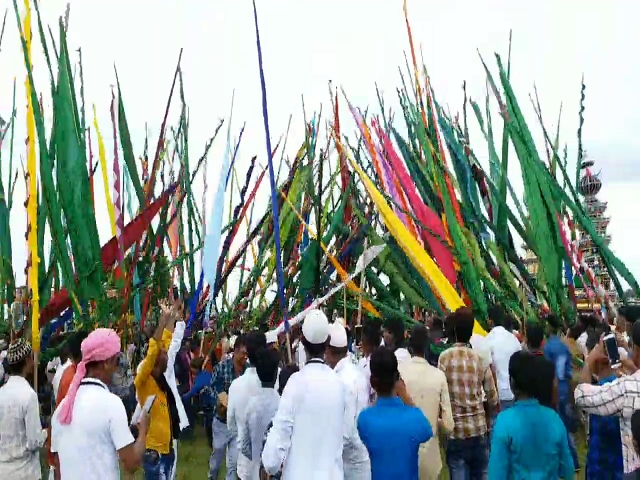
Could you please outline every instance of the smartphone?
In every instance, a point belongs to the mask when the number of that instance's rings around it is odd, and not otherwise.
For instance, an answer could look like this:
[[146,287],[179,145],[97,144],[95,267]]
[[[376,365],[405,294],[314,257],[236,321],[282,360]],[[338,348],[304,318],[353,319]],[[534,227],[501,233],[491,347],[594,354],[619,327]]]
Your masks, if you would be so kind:
[[139,420],[143,410],[148,415],[156,399],[156,395],[150,395],[145,402],[144,406],[140,409],[136,409],[132,417],[131,424],[133,427],[137,424]]
[[621,361],[616,338],[615,334],[612,333],[607,335],[603,338],[603,342],[605,350],[610,362],[612,368],[617,368],[621,366]]
[[355,337],[354,339],[357,346],[361,345],[362,337],[362,325],[356,325],[354,328],[354,333]]

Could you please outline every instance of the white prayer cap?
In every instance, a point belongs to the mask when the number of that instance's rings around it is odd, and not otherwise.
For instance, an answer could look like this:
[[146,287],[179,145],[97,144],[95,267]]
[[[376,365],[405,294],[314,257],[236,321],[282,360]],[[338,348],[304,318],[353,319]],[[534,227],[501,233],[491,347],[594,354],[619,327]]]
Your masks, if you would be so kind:
[[277,343],[278,338],[277,337],[277,333],[274,331],[269,331],[265,334],[266,338],[266,343],[268,344]]
[[329,345],[333,347],[340,348],[348,347],[348,340],[346,330],[342,325],[335,321],[330,327],[330,341]]
[[307,341],[312,344],[321,344],[325,343],[329,335],[329,323],[325,314],[321,311],[313,308],[306,316],[302,328],[302,334]]

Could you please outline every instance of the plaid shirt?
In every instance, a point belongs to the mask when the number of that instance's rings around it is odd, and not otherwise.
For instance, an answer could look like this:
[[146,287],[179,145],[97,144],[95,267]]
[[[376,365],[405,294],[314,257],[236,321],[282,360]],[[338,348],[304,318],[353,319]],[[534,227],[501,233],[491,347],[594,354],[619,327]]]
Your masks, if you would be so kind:
[[498,402],[497,388],[490,368],[485,367],[479,353],[461,344],[456,344],[440,354],[438,366],[445,374],[448,385],[454,422],[454,429],[450,436],[455,439],[464,439],[483,435],[487,433],[487,424],[483,401],[483,396],[486,395],[486,401],[492,406],[496,406]]
[[[586,462],[586,476],[587,480],[597,480],[606,478],[613,480],[621,480],[623,477],[623,469],[622,446],[620,431],[620,421],[618,417],[614,416],[604,416],[590,415],[589,420],[589,435],[588,450]],[[597,385],[603,385],[613,381],[617,378],[613,376],[601,380]]]
[[575,390],[575,403],[577,407],[583,409],[586,413],[604,417],[614,415],[620,417],[620,426],[624,467],[624,472],[629,474],[640,467],[640,459],[634,449],[631,427],[631,417],[634,411],[640,408],[640,370],[634,374],[620,378],[612,382],[601,385],[579,384]]
[[[214,407],[217,405],[218,395],[224,392],[228,394],[230,386],[233,380],[238,377],[236,374],[232,356],[231,357],[217,364],[213,372],[211,383],[212,393],[212,404]],[[246,370],[247,366],[246,363],[242,373]]]

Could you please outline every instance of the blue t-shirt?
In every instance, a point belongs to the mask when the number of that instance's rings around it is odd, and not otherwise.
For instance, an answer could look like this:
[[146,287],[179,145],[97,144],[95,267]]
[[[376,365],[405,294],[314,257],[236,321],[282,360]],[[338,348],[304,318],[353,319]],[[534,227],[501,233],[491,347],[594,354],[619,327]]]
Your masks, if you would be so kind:
[[492,433],[488,477],[492,480],[510,479],[529,480],[552,480],[574,478],[574,465],[569,448],[566,429],[559,416],[554,410],[540,405],[536,399],[518,400],[514,406],[498,414]]
[[569,394],[570,383],[572,376],[572,358],[571,353],[568,347],[557,335],[551,335],[545,343],[544,348],[544,355],[555,364],[556,376],[558,383],[558,398],[560,402],[566,401]]
[[406,406],[399,397],[385,398],[378,397],[376,404],[363,410],[358,417],[357,426],[360,438],[368,451],[371,464],[372,480],[387,480],[391,479],[418,480],[418,453],[420,444],[427,442],[433,435],[432,429],[428,420],[419,408]]

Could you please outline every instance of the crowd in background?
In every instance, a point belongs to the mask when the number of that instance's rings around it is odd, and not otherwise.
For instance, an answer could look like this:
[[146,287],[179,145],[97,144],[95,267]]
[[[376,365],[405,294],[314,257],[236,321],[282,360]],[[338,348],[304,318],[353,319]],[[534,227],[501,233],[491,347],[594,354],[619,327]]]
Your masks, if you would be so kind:
[[[622,306],[615,317],[581,316],[571,326],[553,315],[523,324],[496,306],[489,309],[489,333],[485,336],[474,334],[474,312],[464,307],[443,318],[422,314],[408,331],[403,321],[365,319],[361,325],[338,318],[331,323],[321,310],[313,310],[284,337],[257,331],[201,337],[187,333],[183,303],[175,301],[162,303],[159,322],[126,342],[114,330],[102,328],[55,336],[50,342],[59,355],[40,368],[37,394],[33,384],[34,358],[29,342],[21,338],[0,344],[0,478],[41,479],[41,452],[50,479],[120,479],[120,468],[133,473],[142,468],[146,479],[172,479],[177,474],[179,442],[193,435],[195,425],[203,424],[210,449],[209,478],[259,480],[267,478],[344,480],[437,479],[446,468],[451,479],[567,479],[582,471],[587,479],[638,478],[640,427],[640,321],[640,309]],[[587,434],[587,462],[581,466],[575,436],[583,424]],[[614,334],[618,356],[612,357],[602,340]]]

